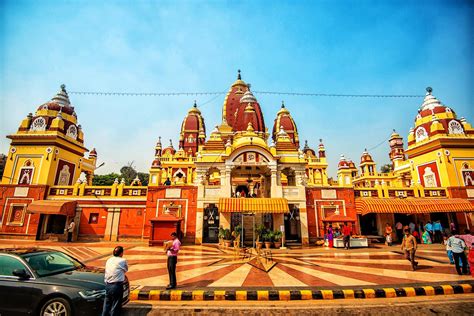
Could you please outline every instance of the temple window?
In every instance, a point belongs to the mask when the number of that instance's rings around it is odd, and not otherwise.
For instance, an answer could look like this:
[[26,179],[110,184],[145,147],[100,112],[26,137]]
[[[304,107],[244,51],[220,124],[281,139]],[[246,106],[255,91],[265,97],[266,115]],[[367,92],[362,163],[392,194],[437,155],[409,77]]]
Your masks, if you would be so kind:
[[429,137],[428,136],[426,129],[423,127],[419,127],[416,131],[416,142],[419,142]]
[[71,138],[73,139],[77,139],[77,129],[75,125],[70,125],[66,133],[66,136]]
[[46,120],[42,117],[38,117],[32,122],[30,130],[33,131],[45,131],[46,129]]
[[449,122],[448,126],[449,134],[464,134],[464,131],[462,125],[457,121],[453,120]]

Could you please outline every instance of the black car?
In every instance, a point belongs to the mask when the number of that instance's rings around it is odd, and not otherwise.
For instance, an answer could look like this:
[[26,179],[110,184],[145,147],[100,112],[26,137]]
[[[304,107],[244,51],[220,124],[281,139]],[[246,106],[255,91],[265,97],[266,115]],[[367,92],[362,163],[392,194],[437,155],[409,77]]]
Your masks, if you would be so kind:
[[[85,265],[76,259],[60,251],[48,249],[30,248],[26,249],[0,249],[0,315],[39,315],[43,316],[52,315],[56,316],[99,315],[102,311],[105,294],[104,269],[91,267]],[[128,280],[124,284],[124,294],[122,304],[126,304],[129,299],[129,285]]]

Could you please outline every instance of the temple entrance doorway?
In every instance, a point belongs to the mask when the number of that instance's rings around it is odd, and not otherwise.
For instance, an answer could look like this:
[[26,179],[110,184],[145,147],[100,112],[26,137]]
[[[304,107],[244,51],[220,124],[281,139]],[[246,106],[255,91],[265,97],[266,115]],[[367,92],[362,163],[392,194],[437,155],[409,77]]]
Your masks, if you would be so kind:
[[218,239],[219,221],[219,214],[217,206],[214,204],[210,204],[204,208],[203,221],[203,243],[216,243],[220,240]]

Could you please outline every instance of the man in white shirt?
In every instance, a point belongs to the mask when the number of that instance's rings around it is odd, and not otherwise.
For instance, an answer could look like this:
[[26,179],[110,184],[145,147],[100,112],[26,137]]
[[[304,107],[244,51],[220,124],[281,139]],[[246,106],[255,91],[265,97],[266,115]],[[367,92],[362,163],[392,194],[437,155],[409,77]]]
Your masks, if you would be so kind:
[[122,258],[124,252],[123,247],[117,246],[113,252],[113,256],[107,260],[105,268],[105,275],[106,293],[102,316],[117,316],[121,314],[123,291],[123,283],[125,280],[125,274],[128,270],[128,264],[126,259]]
[[[455,265],[456,270],[459,275],[465,274],[469,273],[467,271],[467,266],[468,264],[466,256],[464,252],[464,251],[466,247],[465,241],[461,239],[451,234],[452,235],[448,238],[447,245],[452,249]],[[459,265],[462,265],[462,272],[461,270],[461,266]]]
[[74,230],[75,227],[74,218],[70,223],[67,229],[67,242],[71,242],[72,241],[72,237]]

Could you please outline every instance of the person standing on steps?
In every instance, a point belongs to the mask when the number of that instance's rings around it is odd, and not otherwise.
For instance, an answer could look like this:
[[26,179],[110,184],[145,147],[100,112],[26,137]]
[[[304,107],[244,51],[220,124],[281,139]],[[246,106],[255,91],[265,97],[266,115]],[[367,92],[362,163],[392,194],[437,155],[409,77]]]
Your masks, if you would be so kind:
[[113,256],[107,260],[105,267],[105,288],[106,292],[103,309],[102,316],[117,316],[121,315],[123,294],[123,284],[125,280],[125,274],[128,270],[128,265],[127,260],[123,258],[124,250],[122,246],[116,246],[113,251]]
[[181,243],[178,238],[176,232],[172,232],[171,235],[172,240],[168,245],[166,248],[166,252],[168,257],[167,260],[167,265],[170,283],[169,284],[166,288],[167,290],[176,288],[177,284],[176,275],[176,271],[177,259],[178,253],[180,249]]
[[414,236],[410,234],[410,230],[405,228],[404,233],[404,237],[401,245],[401,249],[405,252],[405,258],[411,262],[412,267],[413,271],[415,271],[418,265],[418,263],[415,259],[415,255],[417,247],[417,243],[415,238]]

